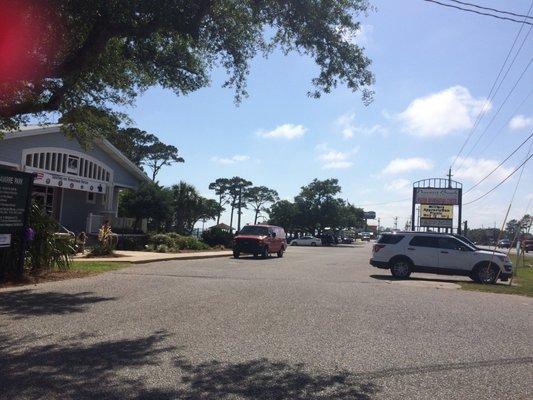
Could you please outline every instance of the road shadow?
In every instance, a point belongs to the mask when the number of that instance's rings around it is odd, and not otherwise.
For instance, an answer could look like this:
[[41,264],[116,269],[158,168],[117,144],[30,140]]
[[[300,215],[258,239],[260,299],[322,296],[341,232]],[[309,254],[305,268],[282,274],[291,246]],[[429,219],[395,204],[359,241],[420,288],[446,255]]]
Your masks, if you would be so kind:
[[105,301],[111,301],[116,299],[112,297],[105,297],[97,296],[90,292],[83,292],[71,294],[67,293],[51,292],[38,292],[28,289],[23,290],[0,292],[0,314],[7,314],[19,318],[23,318],[32,316],[53,315],[57,315],[83,312],[89,305]]
[[[176,350],[175,347],[164,346],[163,341],[167,336],[165,332],[159,331],[147,337],[86,344],[81,341],[65,342],[43,345],[33,345],[40,338],[12,338],[0,334],[0,400],[31,399],[117,399],[134,398],[147,390],[144,381],[136,378],[135,371],[142,367],[160,365],[160,354]],[[83,340],[79,337],[74,339]]]
[[40,338],[30,337],[14,339],[0,334],[0,400],[37,399],[87,400],[92,399],[120,400],[124,399],[151,400],[234,400],[319,400],[370,400],[378,390],[377,386],[369,381],[364,382],[355,374],[344,371],[315,372],[307,370],[304,364],[292,364],[264,359],[233,363],[214,361],[195,364],[179,356],[180,348],[167,344],[172,341],[164,331],[143,338],[109,341],[90,344],[84,343],[81,337],[73,338],[74,342],[59,341],[55,344],[35,345]]
[[290,363],[263,358],[239,362],[228,362],[212,361],[195,363],[179,355],[183,348],[174,345],[171,336],[164,331],[157,331],[149,336],[131,339],[111,340],[93,343],[98,338],[93,334],[84,334],[66,339],[58,338],[54,343],[43,345],[38,342],[51,338],[32,335],[14,338],[0,333],[0,400],[37,399],[87,400],[91,399],[120,400],[124,399],[143,400],[316,400],[372,400],[379,392],[386,379],[404,376],[516,365],[526,366],[533,364],[533,357],[512,358],[481,361],[421,365],[384,369],[359,373],[342,370],[323,370],[311,369],[303,363]]
[[178,358],[175,365],[182,373],[181,384],[182,388],[176,391],[152,391],[144,394],[143,399],[165,399],[176,398],[189,400],[212,399],[273,400],[335,400],[339,399],[354,400],[370,400],[378,391],[377,385],[368,381],[364,382],[355,374],[345,371],[332,371],[324,372],[308,370],[303,363],[293,364],[271,361],[265,358],[235,363],[229,363],[213,361],[197,364],[193,364],[182,358]]

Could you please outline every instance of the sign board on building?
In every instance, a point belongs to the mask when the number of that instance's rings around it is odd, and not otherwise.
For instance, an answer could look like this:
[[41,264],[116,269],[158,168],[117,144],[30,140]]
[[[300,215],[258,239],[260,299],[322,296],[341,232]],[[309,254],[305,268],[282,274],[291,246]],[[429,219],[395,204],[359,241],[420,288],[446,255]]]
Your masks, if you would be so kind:
[[32,179],[32,174],[9,170],[0,168],[0,234],[8,234],[21,232],[25,224],[29,205],[28,201],[30,194]]
[[364,218],[367,219],[375,219],[376,217],[376,212],[374,211],[366,211],[368,212],[364,212]]
[[0,234],[0,248],[5,247],[10,247],[11,243],[11,234]]
[[452,228],[453,226],[453,220],[451,219],[440,219],[424,218],[420,218],[420,222],[419,226],[424,227],[445,228]]
[[26,166],[26,171],[30,171],[35,172],[35,178],[34,183],[39,185],[77,190],[96,193],[106,193],[107,186],[100,182],[80,177],[70,176],[48,172],[42,172]]
[[422,204],[420,207],[420,218],[437,219],[453,219],[453,206],[449,205]]
[[415,204],[424,204],[447,205],[459,205],[459,197],[460,189],[453,189],[445,188],[447,189],[437,188],[414,188],[414,200]]

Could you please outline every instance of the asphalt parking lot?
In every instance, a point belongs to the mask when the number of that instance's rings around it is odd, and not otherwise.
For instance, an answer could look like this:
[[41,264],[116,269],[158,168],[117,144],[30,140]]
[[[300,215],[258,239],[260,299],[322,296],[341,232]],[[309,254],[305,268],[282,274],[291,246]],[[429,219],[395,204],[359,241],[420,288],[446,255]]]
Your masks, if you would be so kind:
[[210,259],[190,261],[171,261],[136,266],[92,277],[0,291],[0,399],[247,399],[529,399],[533,397],[533,298],[456,290],[452,280],[434,277],[406,282],[391,282],[387,272],[369,267],[370,243],[360,247],[316,248],[290,247],[283,259]]

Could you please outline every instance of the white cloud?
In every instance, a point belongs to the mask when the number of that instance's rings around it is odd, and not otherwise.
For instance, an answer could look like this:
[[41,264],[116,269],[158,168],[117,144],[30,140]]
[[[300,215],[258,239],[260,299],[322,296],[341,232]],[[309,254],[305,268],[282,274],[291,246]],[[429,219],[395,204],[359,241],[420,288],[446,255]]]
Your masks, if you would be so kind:
[[[456,162],[458,168],[454,173],[454,178],[458,180],[462,180],[477,181],[482,179],[495,168],[499,165],[499,161],[495,160],[479,158],[481,159],[469,158],[458,158]],[[513,171],[513,168],[507,168],[502,166],[495,171],[486,181],[495,181],[503,179]]]
[[215,156],[211,158],[211,161],[214,162],[221,164],[227,165],[234,164],[247,161],[251,158],[250,157],[246,155],[235,155],[231,157],[223,157]]
[[524,129],[529,127],[533,127],[533,117],[527,117],[523,115],[517,115],[513,117],[509,123],[509,128],[513,130],[519,130]]
[[374,30],[374,26],[370,24],[360,24],[359,28],[355,30],[344,28],[343,29],[339,28],[338,31],[341,35],[342,39],[356,45],[363,46],[370,44],[372,36]]
[[317,149],[323,151],[318,157],[323,163],[322,169],[345,169],[350,167],[353,165],[352,156],[358,152],[359,148],[357,146],[351,150],[344,152],[331,149],[325,144],[317,145]]
[[410,191],[411,189],[411,183],[409,180],[400,178],[402,179],[396,179],[392,181],[387,183],[385,186],[385,190],[389,192],[396,192],[405,193]]
[[491,104],[484,98],[475,99],[465,87],[459,86],[454,86],[436,93],[415,99],[409,105],[398,117],[403,124],[402,131],[421,137],[438,137],[470,129],[473,125],[473,121],[480,111],[484,108],[485,112],[491,109]]
[[433,168],[433,163],[431,160],[415,157],[411,158],[397,158],[390,161],[388,165],[382,170],[382,174],[399,174],[416,170],[429,170]]
[[352,112],[341,115],[337,120],[336,123],[340,126],[341,130],[341,135],[345,138],[351,138],[358,134],[368,136],[372,136],[378,134],[385,136],[388,134],[388,129],[379,124],[375,124],[371,127],[357,126],[355,123],[355,113]]
[[306,133],[307,129],[303,125],[287,124],[283,124],[270,131],[261,130],[257,132],[258,136],[266,138],[281,138],[290,140],[301,137]]

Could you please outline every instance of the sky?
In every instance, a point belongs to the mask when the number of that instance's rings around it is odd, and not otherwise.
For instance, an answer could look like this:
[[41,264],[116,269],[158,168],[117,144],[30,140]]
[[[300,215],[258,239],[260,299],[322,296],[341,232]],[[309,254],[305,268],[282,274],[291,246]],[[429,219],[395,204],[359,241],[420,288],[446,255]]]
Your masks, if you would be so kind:
[[[401,229],[410,216],[412,183],[422,178],[444,177],[481,111],[483,116],[452,171],[455,179],[463,183],[466,191],[496,166],[533,132],[533,64],[524,74],[512,92],[508,95],[533,56],[533,31],[526,37],[532,26],[524,26],[510,59],[524,38],[524,44],[492,102],[487,100],[492,85],[522,25],[450,9],[420,0],[386,1],[373,0],[376,11],[360,18],[361,28],[354,40],[363,47],[373,62],[371,68],[376,77],[374,101],[368,106],[363,105],[360,93],[340,87],[316,100],[306,95],[318,70],[310,57],[276,52],[267,59],[258,57],[252,61],[248,82],[249,96],[236,106],[233,90],[220,87],[226,77],[223,70],[213,70],[211,85],[187,96],[179,97],[167,90],[152,88],[140,96],[134,107],[126,110],[138,127],[155,134],[163,141],[176,146],[186,162],[163,169],[157,178],[162,185],[171,185],[183,180],[196,186],[204,196],[215,197],[207,186],[217,178],[239,176],[277,190],[282,199],[292,199],[300,189],[314,179],[338,178],[343,189],[341,197],[376,213],[382,226],[392,227],[395,216]],[[519,177],[517,173],[495,192],[463,209],[463,219],[472,227],[501,226]],[[474,200],[497,184],[526,158],[529,142],[489,178],[464,196],[464,203]],[[508,218],[523,216],[533,195],[532,162],[526,165]],[[483,0],[481,4],[527,14],[531,0]],[[250,212],[244,214],[244,222],[252,222]],[[230,222],[227,212],[222,221]]]

